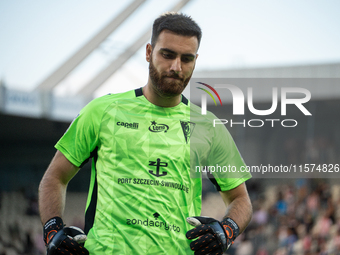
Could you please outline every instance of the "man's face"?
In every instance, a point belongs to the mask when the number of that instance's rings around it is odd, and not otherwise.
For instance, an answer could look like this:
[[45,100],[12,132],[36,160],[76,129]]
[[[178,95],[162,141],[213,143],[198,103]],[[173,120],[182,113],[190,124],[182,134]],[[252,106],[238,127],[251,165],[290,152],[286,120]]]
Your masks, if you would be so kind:
[[153,50],[149,43],[147,47],[147,60],[150,62],[149,67],[149,75],[154,91],[160,96],[170,98],[181,94],[190,80],[194,69],[197,56],[198,42],[197,37],[194,36],[190,37],[178,35],[165,29],[160,34]]

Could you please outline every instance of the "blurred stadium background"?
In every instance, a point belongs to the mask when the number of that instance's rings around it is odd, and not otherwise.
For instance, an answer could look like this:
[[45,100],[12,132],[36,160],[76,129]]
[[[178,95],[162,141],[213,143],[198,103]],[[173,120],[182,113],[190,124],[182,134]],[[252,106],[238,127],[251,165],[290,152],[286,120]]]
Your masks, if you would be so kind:
[[[130,75],[123,66],[132,58],[142,58],[140,52],[151,36],[149,30],[134,39],[130,46],[115,53],[118,57],[110,60],[105,66],[76,89],[71,89],[72,81],[72,74],[79,72],[78,68],[93,52],[107,48],[108,38],[114,43],[114,31],[148,1],[137,0],[128,2],[115,17],[88,40],[32,89],[16,87],[2,79],[0,86],[0,117],[1,121],[0,136],[1,141],[0,152],[0,254],[44,254],[45,250],[42,238],[42,229],[38,214],[37,189],[42,176],[55,152],[54,145],[83,106],[93,98],[104,94],[100,87],[113,87],[119,76]],[[340,254],[340,183],[338,178],[324,178],[253,179],[247,182],[254,209],[253,220],[246,230],[227,253],[240,255],[293,254]],[[278,128],[229,128],[247,164],[252,165],[266,164],[279,165],[314,163],[319,164],[339,164],[340,150],[340,86],[306,88],[312,91],[312,99],[306,106],[314,114],[306,120],[300,115],[293,116],[301,125],[293,129],[285,130]],[[340,78],[340,61],[300,64],[269,65],[260,67],[248,67],[242,64],[242,58],[236,65],[226,68],[201,68],[193,73],[196,78]],[[67,225],[83,226],[83,218],[89,180],[89,164],[69,183],[66,209],[64,218]],[[204,180],[202,215],[208,215],[221,219],[225,209],[215,205],[224,204],[209,180]],[[271,96],[254,100],[263,109],[269,109],[271,102]],[[176,11],[182,10],[191,1],[180,1],[167,7]],[[143,86],[146,81],[145,69],[143,78],[132,77],[136,87]],[[124,85],[112,92],[128,90]]]

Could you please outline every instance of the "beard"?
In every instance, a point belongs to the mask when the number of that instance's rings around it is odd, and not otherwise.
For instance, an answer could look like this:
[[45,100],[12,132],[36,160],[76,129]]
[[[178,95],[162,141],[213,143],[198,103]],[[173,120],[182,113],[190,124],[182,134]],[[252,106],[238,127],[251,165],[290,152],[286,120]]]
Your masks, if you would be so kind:
[[[157,94],[163,97],[170,98],[180,95],[186,87],[190,80],[193,72],[192,71],[189,77],[185,79],[184,77],[179,75],[173,71],[169,73],[165,72],[161,73],[157,71],[154,65],[151,57],[149,65],[149,76],[152,83],[153,87],[156,91]],[[170,78],[175,78],[173,79],[168,79]]]

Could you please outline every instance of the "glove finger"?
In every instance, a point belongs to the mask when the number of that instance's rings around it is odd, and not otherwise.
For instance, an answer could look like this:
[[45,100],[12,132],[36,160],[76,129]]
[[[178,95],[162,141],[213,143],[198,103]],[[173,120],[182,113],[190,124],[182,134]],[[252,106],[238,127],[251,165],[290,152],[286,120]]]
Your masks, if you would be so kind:
[[76,236],[77,235],[83,235],[85,234],[83,230],[79,228],[74,226],[69,226],[71,227],[67,227],[63,228],[64,231],[66,235],[68,235],[72,237]]
[[185,220],[191,225],[194,226],[198,226],[202,224],[209,224],[213,222],[216,222],[217,220],[213,218],[209,217],[199,216],[195,216],[197,217],[189,217]]
[[76,235],[78,236],[74,236],[73,239],[73,240],[79,244],[83,244],[87,239],[87,236],[85,235]]
[[58,248],[58,253],[63,254],[65,254],[70,255],[68,254],[77,255],[89,255],[89,253],[88,251],[83,245],[79,244],[71,239],[70,238],[66,238],[61,244]]
[[211,254],[209,255],[213,254],[211,253],[216,254],[214,253],[219,254],[218,252],[220,252],[221,255],[222,253],[222,251],[216,240],[215,240],[202,246],[200,249],[197,250],[196,249],[194,254],[197,255]]
[[55,254],[66,255],[89,255],[89,253],[85,248],[82,250],[75,250],[69,249],[62,247],[61,247],[57,249],[57,253]]
[[213,235],[209,233],[210,234],[208,234],[201,236],[196,240],[191,242],[190,245],[191,250],[197,251],[208,245],[212,242],[216,241],[216,239]]
[[215,250],[214,250],[209,253],[209,255],[223,255],[223,252],[219,249]]
[[69,226],[71,227],[66,227],[63,229],[66,235],[70,237],[75,241],[78,243],[83,243],[87,240],[87,236],[85,234],[82,229],[79,228],[74,226]]
[[188,231],[186,234],[187,239],[191,240],[203,235],[210,233],[212,233],[212,230],[209,225],[203,224],[193,229]]

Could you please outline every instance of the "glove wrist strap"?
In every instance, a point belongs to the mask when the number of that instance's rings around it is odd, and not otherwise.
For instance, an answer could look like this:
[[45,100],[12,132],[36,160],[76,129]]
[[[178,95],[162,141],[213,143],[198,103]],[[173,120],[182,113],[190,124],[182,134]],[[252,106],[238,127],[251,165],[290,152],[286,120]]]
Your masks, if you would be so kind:
[[43,228],[44,236],[44,241],[47,246],[50,241],[55,235],[59,230],[63,229],[64,223],[63,225],[63,220],[59,217],[53,217],[46,222]]
[[234,241],[237,236],[238,236],[240,231],[238,226],[235,221],[230,218],[225,218],[220,222],[226,234],[226,237],[232,241]]

